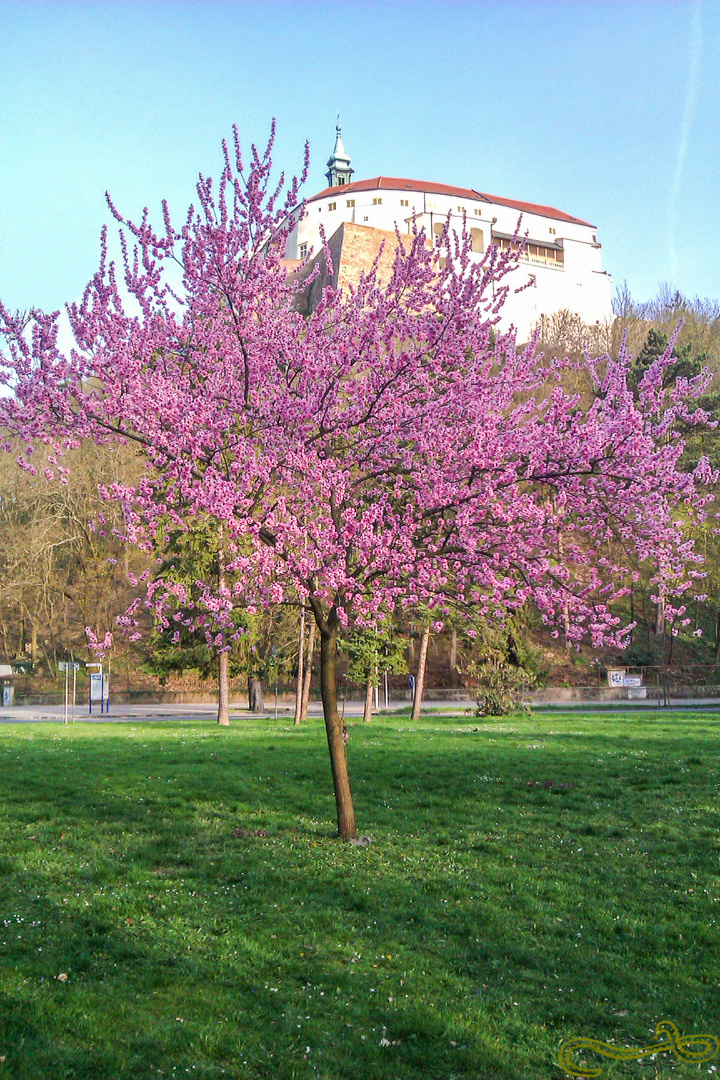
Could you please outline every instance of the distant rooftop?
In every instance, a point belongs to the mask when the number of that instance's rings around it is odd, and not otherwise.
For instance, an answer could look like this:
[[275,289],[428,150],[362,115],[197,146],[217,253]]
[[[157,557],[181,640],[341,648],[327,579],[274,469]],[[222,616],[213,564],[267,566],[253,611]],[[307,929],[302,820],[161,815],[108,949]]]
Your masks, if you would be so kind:
[[550,206],[496,196],[478,191],[434,182],[427,182],[403,178],[379,176],[374,178],[329,187],[308,199],[309,204],[328,195],[381,189],[386,190],[423,192],[453,196],[509,207],[523,212],[595,228],[592,224]]

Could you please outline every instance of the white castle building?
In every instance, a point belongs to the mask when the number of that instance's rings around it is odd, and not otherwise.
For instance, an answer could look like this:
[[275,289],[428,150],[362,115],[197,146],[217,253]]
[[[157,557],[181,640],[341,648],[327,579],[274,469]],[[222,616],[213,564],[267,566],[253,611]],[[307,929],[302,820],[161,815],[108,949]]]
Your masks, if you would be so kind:
[[[490,243],[508,249],[521,217],[520,237],[527,237],[520,264],[508,281],[512,288],[504,306],[501,325],[505,328],[514,323],[520,340],[526,340],[540,318],[568,310],[587,324],[604,323],[612,318],[611,277],[602,267],[596,226],[553,207],[491,195],[478,190],[410,179],[380,176],[353,182],[351,160],[343,145],[341,129],[338,122],[334,150],[327,164],[328,187],[307,200],[305,211],[290,237],[286,254],[290,261],[322,256],[321,225],[334,253],[342,249],[343,241],[352,233],[356,252],[364,246],[357,241],[368,231],[364,247],[368,255],[378,247],[370,233],[411,232],[414,220],[430,237],[441,233],[449,217],[451,229],[461,230],[464,218],[479,259]],[[516,294],[513,290],[531,279],[532,286]]]

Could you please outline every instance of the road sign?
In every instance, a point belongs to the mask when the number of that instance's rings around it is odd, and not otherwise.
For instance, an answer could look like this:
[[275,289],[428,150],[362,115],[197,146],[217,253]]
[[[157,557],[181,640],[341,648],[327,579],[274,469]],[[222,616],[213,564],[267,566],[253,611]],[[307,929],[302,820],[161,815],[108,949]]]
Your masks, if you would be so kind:
[[79,670],[81,666],[79,662],[74,662],[60,661],[58,664],[59,671],[75,671]]

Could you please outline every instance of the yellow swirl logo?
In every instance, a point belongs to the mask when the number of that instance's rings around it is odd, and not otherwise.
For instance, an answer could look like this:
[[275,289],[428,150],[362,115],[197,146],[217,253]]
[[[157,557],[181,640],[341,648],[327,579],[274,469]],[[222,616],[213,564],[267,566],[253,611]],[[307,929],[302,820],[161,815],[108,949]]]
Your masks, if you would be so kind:
[[558,1057],[558,1063],[565,1072],[574,1077],[591,1078],[600,1077],[602,1070],[598,1068],[591,1068],[573,1062],[573,1055],[588,1051],[606,1058],[623,1061],[638,1060],[649,1055],[670,1051],[682,1061],[696,1063],[708,1061],[716,1055],[720,1046],[720,1041],[713,1035],[697,1035],[681,1036],[676,1026],[671,1021],[663,1021],[657,1024],[655,1031],[658,1041],[650,1046],[639,1048],[617,1047],[595,1039],[582,1037],[565,1041],[561,1046]]

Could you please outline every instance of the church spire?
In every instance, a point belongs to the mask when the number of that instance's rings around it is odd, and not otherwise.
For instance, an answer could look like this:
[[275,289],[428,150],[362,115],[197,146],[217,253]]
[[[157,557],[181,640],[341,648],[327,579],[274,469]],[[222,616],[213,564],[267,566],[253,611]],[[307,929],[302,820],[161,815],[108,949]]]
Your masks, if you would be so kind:
[[341,132],[340,118],[338,113],[336,128],[336,138],[333,152],[327,163],[326,178],[330,187],[351,183],[351,176],[354,171],[351,167],[351,160],[344,147]]

